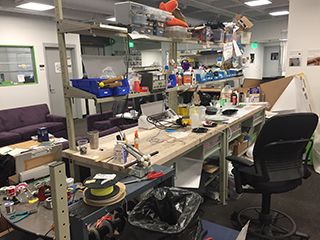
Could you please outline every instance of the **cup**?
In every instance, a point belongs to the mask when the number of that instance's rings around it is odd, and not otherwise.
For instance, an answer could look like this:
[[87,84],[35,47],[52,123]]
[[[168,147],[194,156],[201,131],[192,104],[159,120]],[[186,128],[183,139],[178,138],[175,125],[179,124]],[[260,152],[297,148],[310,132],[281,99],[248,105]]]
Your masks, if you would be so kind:
[[79,149],[81,155],[83,155],[87,154],[87,148],[88,140],[86,139],[80,139],[82,140],[78,140],[77,142]]
[[88,135],[90,144],[90,148],[93,149],[98,149],[99,147],[99,132],[97,131],[91,131],[87,133],[89,134]]
[[6,213],[9,215],[14,213],[15,211],[14,206],[14,202],[13,202],[9,201],[11,202],[6,202],[5,201],[4,206],[6,210]]

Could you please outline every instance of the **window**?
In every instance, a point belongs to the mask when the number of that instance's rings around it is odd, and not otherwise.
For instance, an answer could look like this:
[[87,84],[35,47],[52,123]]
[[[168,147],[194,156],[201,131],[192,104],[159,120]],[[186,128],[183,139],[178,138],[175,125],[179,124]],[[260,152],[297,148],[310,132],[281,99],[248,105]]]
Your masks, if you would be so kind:
[[33,47],[23,46],[0,46],[0,86],[10,86],[28,84],[37,83],[37,78],[35,61],[34,56],[34,51]]

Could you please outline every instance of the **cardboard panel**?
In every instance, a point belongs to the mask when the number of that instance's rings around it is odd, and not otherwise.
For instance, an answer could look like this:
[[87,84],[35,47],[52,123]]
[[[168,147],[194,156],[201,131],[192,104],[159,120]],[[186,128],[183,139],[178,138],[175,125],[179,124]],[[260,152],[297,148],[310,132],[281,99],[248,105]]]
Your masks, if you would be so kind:
[[289,77],[278,79],[270,82],[264,83],[260,85],[262,91],[265,95],[265,101],[270,103],[270,110],[287,87],[293,78],[295,76],[289,76]]
[[260,85],[261,79],[252,79],[246,78],[244,79],[243,88],[249,88],[256,87]]

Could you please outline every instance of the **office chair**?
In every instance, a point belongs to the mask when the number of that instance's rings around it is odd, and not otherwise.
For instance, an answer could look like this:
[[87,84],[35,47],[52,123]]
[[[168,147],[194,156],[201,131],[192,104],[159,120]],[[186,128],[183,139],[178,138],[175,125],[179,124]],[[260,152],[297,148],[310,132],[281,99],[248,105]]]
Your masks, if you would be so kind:
[[247,208],[242,210],[233,216],[237,224],[242,227],[250,220],[249,234],[257,239],[287,239],[294,236],[300,239],[309,239],[308,235],[297,232],[294,220],[286,214],[277,210],[271,209],[271,195],[290,191],[302,184],[302,178],[308,178],[311,174],[307,167],[307,162],[311,148],[305,153],[306,147],[316,128],[318,121],[318,116],[313,113],[296,113],[276,116],[266,121],[256,141],[253,152],[253,162],[247,159],[235,156],[230,156],[226,158],[233,163],[234,169],[232,170],[235,180],[235,185],[237,193],[258,193],[262,194],[262,206]]

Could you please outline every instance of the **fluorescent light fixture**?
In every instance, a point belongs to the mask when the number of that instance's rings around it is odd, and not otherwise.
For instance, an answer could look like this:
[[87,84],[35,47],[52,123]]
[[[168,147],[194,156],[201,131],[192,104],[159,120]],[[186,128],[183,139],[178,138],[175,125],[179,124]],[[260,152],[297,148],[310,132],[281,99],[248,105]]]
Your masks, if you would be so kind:
[[18,8],[26,9],[30,10],[39,11],[45,11],[50,10],[54,8],[54,6],[46,4],[44,4],[33,2],[30,2],[26,3],[16,6]]
[[269,0],[252,0],[254,1],[249,1],[245,2],[245,4],[251,7],[266,5],[271,4],[273,3]]
[[116,20],[116,18],[115,17],[112,17],[108,18],[105,20],[110,21],[115,22]]
[[279,16],[288,15],[289,13],[290,12],[286,10],[284,11],[280,11],[270,12],[269,14],[272,16]]

